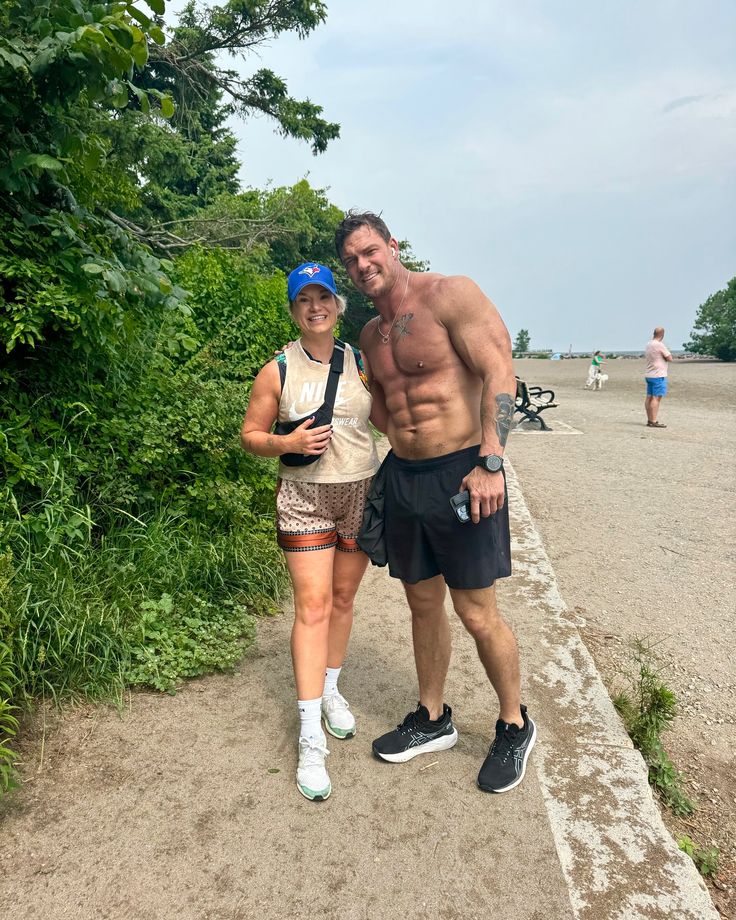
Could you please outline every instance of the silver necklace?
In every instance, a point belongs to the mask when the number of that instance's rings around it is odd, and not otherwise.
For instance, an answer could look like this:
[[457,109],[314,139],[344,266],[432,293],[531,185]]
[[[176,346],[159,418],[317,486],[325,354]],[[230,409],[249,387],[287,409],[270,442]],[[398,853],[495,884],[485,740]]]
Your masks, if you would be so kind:
[[407,277],[404,291],[400,302],[395,313],[395,315],[387,334],[385,334],[381,331],[380,322],[380,316],[378,317],[377,330],[379,336],[383,344],[389,344],[392,332],[395,324],[399,316],[400,311],[406,297],[408,290],[411,273],[407,271]]

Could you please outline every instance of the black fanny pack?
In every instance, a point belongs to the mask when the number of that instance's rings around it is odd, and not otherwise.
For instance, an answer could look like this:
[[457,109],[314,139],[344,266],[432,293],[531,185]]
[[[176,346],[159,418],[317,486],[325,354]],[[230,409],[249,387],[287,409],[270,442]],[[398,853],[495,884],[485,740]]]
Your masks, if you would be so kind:
[[[315,418],[311,429],[330,424],[332,420],[336,393],[339,379],[344,367],[345,344],[336,339],[330,363],[330,370],[326,387],[324,402],[317,410],[296,421],[284,422],[277,422],[274,431],[278,435],[288,435],[310,418]],[[294,453],[288,453],[280,456],[280,461],[287,466],[305,466],[320,460],[321,454],[309,455]]]
[[360,530],[357,539],[358,546],[366,553],[374,566],[386,566],[388,561],[385,533],[385,491],[388,467],[392,454],[389,450],[389,453],[374,476],[367,496]]

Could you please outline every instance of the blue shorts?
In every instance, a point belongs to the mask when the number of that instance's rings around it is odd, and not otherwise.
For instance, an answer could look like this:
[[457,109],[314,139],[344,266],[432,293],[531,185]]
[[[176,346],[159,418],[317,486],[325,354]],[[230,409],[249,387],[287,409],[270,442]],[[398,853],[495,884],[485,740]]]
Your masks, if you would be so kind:
[[657,377],[659,378],[646,377],[646,396],[662,397],[667,394],[667,377]]

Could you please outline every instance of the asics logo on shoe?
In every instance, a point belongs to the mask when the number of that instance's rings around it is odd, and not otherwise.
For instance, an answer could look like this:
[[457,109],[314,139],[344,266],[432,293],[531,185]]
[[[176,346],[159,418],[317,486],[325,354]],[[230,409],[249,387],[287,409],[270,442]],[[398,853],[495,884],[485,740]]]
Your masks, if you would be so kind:
[[414,731],[411,735],[408,744],[411,747],[417,746],[425,743],[430,740],[434,739],[445,733],[447,726],[443,726],[442,728],[432,732]]

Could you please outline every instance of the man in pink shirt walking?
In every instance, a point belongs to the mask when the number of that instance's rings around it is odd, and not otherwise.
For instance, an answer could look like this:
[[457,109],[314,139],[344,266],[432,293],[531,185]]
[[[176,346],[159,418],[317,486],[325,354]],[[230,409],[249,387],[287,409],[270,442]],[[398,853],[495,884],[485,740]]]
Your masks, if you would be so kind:
[[668,363],[673,360],[673,356],[664,344],[663,339],[665,331],[663,327],[656,327],[653,332],[653,337],[645,347],[645,359],[646,363],[645,374],[646,388],[645,409],[647,416],[647,426],[655,428],[666,428],[666,426],[657,420],[660,402],[667,392],[667,385]]

